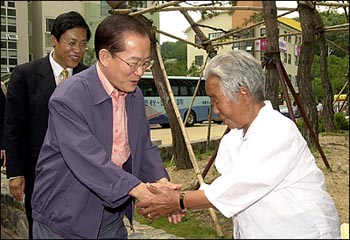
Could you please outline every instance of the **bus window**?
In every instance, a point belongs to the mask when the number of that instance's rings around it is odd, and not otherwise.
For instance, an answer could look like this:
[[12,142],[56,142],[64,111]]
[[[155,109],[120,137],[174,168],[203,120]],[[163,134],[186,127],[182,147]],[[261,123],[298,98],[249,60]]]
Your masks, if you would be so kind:
[[[144,94],[145,100],[146,114],[150,124],[159,124],[164,127],[168,127],[169,123],[167,115],[160,97],[157,91],[153,77],[148,75],[144,75],[139,82],[139,86]],[[191,104],[192,98],[199,80],[199,77],[168,76],[169,81],[171,86],[178,109],[183,120],[186,116],[188,110]],[[210,98],[206,95],[205,86],[205,81],[203,78],[200,83],[198,91],[186,124],[186,126],[192,126],[196,123],[201,123],[208,120],[210,104]],[[212,119],[217,123],[222,123],[214,112],[211,119]]]

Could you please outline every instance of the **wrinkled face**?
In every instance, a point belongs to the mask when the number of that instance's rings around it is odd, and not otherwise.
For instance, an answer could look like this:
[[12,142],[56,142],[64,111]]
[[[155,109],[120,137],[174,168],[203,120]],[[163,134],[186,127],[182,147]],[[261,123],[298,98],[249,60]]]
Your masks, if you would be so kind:
[[245,113],[246,105],[245,105],[243,97],[240,92],[237,93],[237,97],[235,101],[230,99],[222,94],[220,90],[219,77],[213,76],[207,79],[205,84],[206,88],[207,95],[210,97],[213,104],[213,108],[214,112],[218,115],[223,122],[225,124],[231,129],[237,128],[240,129],[245,127],[247,123],[247,119]]
[[100,50],[99,55],[100,62],[101,66],[101,70],[113,86],[118,89],[124,92],[131,92],[135,90],[141,77],[144,73],[147,67],[150,63],[150,41],[147,35],[146,37],[131,32],[127,32],[123,34],[125,49],[124,51],[116,53],[112,56],[110,52],[105,49]]
[[62,34],[58,42],[55,36],[51,35],[51,42],[54,47],[53,57],[57,63],[61,65],[64,68],[75,68],[79,63],[82,59],[87,48],[87,33],[85,29],[80,27],[76,27],[68,30],[63,34]]

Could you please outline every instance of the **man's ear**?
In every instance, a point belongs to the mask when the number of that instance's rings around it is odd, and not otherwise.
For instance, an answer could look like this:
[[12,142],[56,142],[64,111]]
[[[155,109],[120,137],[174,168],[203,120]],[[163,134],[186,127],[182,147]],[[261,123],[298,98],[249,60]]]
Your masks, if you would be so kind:
[[107,67],[109,62],[110,61],[112,57],[109,51],[105,49],[101,49],[99,52],[99,62],[103,65],[101,66]]
[[53,47],[55,48],[55,46],[59,43],[55,36],[53,35],[50,36],[50,41]]

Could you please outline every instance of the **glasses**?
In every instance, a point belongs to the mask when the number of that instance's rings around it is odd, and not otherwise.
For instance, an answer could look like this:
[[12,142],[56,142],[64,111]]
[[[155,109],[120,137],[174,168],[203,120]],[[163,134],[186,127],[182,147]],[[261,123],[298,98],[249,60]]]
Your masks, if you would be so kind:
[[79,47],[82,50],[86,50],[88,49],[87,44],[87,42],[86,41],[78,42],[73,40],[67,41],[66,40],[62,38],[62,40],[66,46],[70,48],[71,49],[75,49]]
[[115,56],[128,65],[133,72],[137,71],[140,67],[144,70],[150,69],[153,65],[154,61],[153,60],[145,61],[141,63],[136,63],[128,62],[121,58],[117,55],[115,55]]

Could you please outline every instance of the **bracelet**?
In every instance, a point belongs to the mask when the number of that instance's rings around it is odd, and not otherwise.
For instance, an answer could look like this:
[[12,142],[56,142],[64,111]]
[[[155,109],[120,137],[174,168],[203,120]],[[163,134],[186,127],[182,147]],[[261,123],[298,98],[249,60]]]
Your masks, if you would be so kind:
[[186,208],[184,204],[184,197],[186,192],[181,192],[179,201],[181,210],[186,210]]

